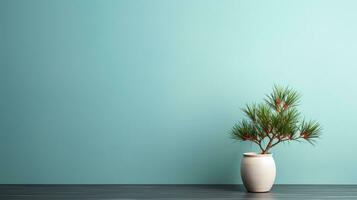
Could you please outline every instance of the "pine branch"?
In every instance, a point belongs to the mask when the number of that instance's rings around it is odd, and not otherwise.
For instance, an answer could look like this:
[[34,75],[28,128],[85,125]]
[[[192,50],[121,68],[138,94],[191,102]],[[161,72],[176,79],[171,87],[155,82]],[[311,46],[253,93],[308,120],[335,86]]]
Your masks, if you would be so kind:
[[[261,104],[246,105],[242,110],[249,120],[244,119],[233,127],[231,134],[233,139],[241,141],[250,141],[257,144],[263,153],[268,153],[270,149],[282,142],[289,141],[298,141],[302,139],[314,145],[315,140],[319,138],[321,134],[321,127],[316,121],[307,121],[303,120],[300,123],[300,114],[296,108],[299,105],[301,96],[294,90],[288,87],[281,87],[274,84],[273,91],[270,95],[266,95],[265,102]],[[263,142],[267,137],[268,139],[267,145],[263,146]]]

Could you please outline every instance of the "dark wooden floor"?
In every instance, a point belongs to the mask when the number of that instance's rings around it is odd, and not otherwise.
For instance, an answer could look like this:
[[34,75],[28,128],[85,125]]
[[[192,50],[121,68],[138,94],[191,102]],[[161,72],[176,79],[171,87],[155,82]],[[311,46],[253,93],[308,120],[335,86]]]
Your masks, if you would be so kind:
[[257,199],[272,200],[287,199],[291,200],[296,199],[357,199],[357,185],[276,185],[270,193],[246,193],[243,187],[239,185],[0,185],[0,200],[14,199],[23,200],[23,199],[40,200],[44,199],[49,200],[53,199],[57,200],[72,199],[70,200],[83,199],[106,199],[108,200],[121,199],[207,199],[211,200],[216,199]]

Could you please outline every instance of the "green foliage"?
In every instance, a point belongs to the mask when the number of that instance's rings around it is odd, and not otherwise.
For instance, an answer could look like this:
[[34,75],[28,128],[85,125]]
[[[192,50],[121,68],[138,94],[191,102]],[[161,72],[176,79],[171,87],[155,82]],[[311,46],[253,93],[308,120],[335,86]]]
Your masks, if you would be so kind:
[[258,104],[246,105],[246,107],[242,109],[248,119],[244,119],[233,127],[232,132],[232,138],[241,141],[250,141],[256,143],[260,148],[263,154],[266,153],[273,147],[279,143],[287,141],[292,141],[305,140],[313,144],[318,137],[319,139],[321,132],[321,128],[318,122],[301,120],[301,116],[296,107],[299,105],[301,96],[294,90],[288,87],[280,87],[275,85],[271,94],[267,95],[264,103]]

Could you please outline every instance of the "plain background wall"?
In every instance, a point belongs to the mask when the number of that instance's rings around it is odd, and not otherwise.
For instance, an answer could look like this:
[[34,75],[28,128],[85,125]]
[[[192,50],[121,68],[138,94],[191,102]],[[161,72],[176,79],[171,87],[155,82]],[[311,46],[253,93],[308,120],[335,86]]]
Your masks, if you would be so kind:
[[87,0],[29,1],[0,0],[0,90],[0,183],[62,183],[195,184],[240,183],[239,166],[242,152],[256,150],[250,144],[236,143],[229,138],[230,128],[243,116],[240,110],[246,103],[259,102],[271,89],[274,83],[291,86],[303,94],[301,110],[307,118],[318,120],[324,128],[323,137],[315,147],[305,143],[295,143],[283,145],[273,150],[278,170],[277,183],[318,184],[357,184],[356,140],[357,86],[357,1],[335,1],[299,0],[293,1],[177,0],[91,1]]

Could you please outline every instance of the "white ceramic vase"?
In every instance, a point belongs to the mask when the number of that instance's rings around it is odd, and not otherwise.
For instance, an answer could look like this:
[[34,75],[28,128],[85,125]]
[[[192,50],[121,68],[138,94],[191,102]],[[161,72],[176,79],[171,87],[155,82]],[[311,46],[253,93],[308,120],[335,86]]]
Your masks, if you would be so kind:
[[260,154],[249,152],[250,153],[245,153],[241,162],[241,177],[244,185],[248,192],[266,192],[270,191],[274,183],[276,174],[276,169],[275,162],[271,154]]

